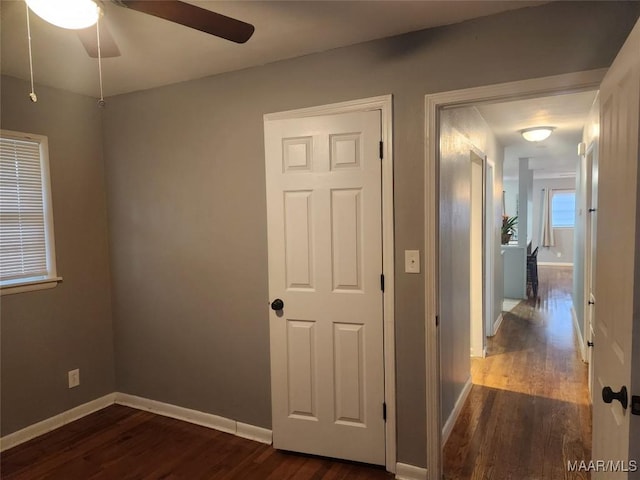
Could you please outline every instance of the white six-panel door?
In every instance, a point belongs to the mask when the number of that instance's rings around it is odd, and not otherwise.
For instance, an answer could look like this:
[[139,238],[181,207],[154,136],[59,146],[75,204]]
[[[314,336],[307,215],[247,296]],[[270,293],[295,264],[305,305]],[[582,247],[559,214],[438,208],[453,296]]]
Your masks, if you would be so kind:
[[383,313],[383,297],[380,283],[382,270],[381,165],[379,154],[381,123],[379,110],[283,120],[265,120],[265,145],[268,219],[269,291],[271,300],[280,299],[284,305],[280,310],[270,310],[270,331],[273,439],[275,448],[378,464],[385,464]]
[[[632,363],[633,342],[640,339],[638,333],[633,331],[634,304],[639,286],[634,271],[638,253],[637,220],[638,183],[640,95],[640,23],[638,21],[601,84],[599,166],[598,171],[597,252],[595,266],[595,276],[594,353],[593,460],[628,461],[630,441],[638,441],[638,433],[630,429],[631,408],[623,408],[620,402],[604,403],[601,392],[605,386],[617,392],[624,386],[630,390],[632,367],[640,368]],[[610,471],[593,473],[593,479],[626,479],[629,475],[624,471]]]

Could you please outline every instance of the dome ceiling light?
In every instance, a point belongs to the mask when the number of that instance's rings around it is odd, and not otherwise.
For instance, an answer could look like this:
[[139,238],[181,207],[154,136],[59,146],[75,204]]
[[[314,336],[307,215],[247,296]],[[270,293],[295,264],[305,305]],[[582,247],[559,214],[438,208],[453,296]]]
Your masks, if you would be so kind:
[[84,29],[96,24],[100,14],[100,9],[94,0],[26,0],[27,6],[37,15],[46,21],[58,27],[69,29]]
[[524,139],[530,142],[539,142],[544,140],[548,138],[556,127],[545,126],[540,127],[535,127],[519,130]]

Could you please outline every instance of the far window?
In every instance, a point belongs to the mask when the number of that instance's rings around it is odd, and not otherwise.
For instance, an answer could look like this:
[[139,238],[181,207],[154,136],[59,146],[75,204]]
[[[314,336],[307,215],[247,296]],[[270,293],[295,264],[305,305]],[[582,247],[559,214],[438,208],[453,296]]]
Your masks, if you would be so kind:
[[551,213],[552,227],[556,228],[569,227],[574,227],[575,221],[575,191],[554,191],[552,197]]
[[29,290],[53,287],[59,279],[56,272],[52,211],[49,182],[48,155],[47,137],[2,130],[0,134],[0,287],[3,293],[17,293]]

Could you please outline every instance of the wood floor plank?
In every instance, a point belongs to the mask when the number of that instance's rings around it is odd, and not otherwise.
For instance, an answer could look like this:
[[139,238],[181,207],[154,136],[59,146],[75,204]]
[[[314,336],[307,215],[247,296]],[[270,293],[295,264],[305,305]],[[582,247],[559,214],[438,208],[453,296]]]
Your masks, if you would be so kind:
[[591,455],[591,416],[587,385],[587,366],[580,360],[571,313],[572,272],[570,267],[541,267],[539,271],[540,283],[540,302],[523,301],[504,315],[503,323],[497,335],[489,340],[488,355],[485,359],[472,359],[472,377],[474,385],[443,452],[445,476],[448,480],[472,479],[493,480],[552,480],[559,479],[584,480],[589,477],[582,472],[567,472],[567,461],[589,460]]

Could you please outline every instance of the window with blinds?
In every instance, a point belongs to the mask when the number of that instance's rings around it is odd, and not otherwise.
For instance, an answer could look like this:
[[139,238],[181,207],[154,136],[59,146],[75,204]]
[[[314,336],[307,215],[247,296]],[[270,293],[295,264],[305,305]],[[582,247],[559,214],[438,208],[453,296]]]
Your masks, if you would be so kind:
[[2,131],[0,135],[0,287],[5,287],[46,281],[56,277],[54,255],[53,230],[50,203],[46,137]]
[[576,210],[575,203],[575,191],[570,191],[554,190],[552,194],[551,209],[551,222],[553,228],[561,228],[574,227]]

